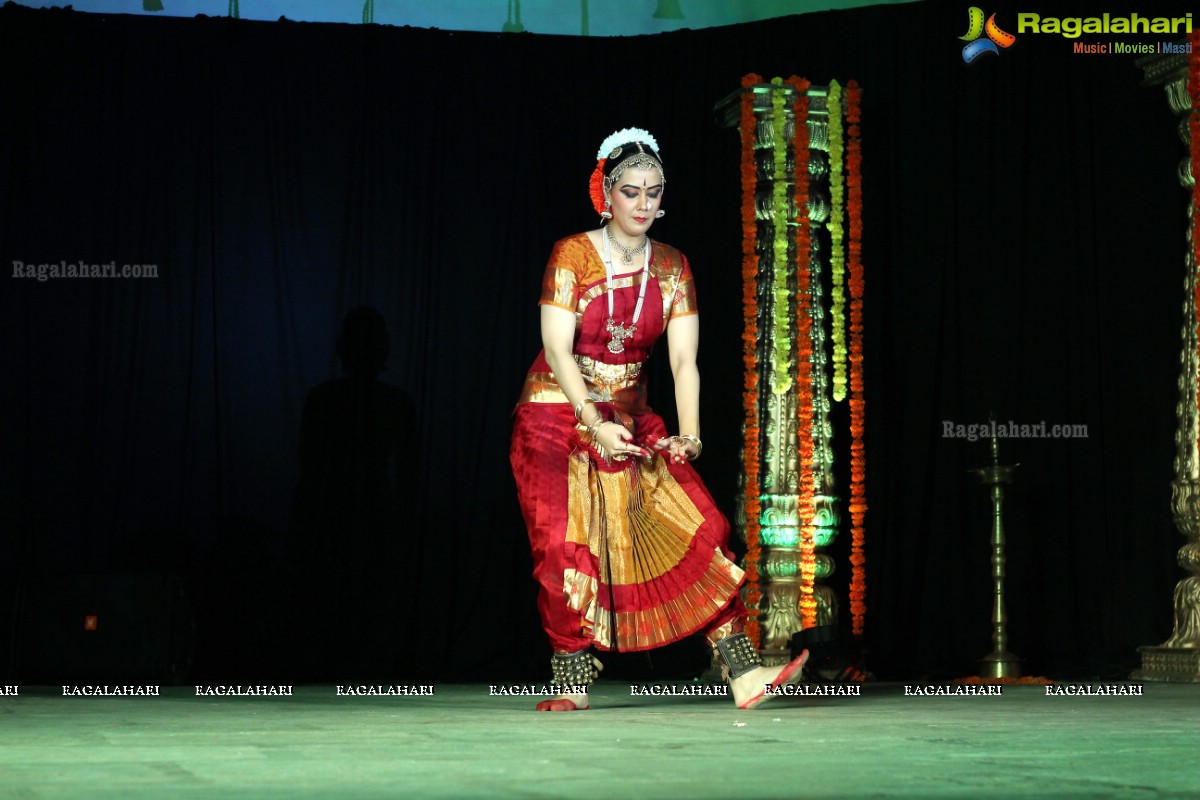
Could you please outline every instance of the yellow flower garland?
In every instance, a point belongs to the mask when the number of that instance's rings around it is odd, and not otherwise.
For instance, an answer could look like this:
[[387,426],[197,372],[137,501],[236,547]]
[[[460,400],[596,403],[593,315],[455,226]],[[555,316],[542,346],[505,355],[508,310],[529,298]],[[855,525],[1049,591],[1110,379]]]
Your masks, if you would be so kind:
[[827,98],[830,171],[831,212],[827,225],[831,239],[830,263],[831,271],[833,365],[832,396],[835,401],[844,401],[847,393],[847,357],[845,303],[845,266],[843,213],[844,208],[842,98],[841,87],[834,79],[829,85]]
[[786,128],[785,95],[781,90],[782,80],[777,77],[772,79],[771,114],[773,163],[772,180],[772,210],[773,232],[772,249],[774,273],[771,344],[772,358],[771,388],[774,395],[786,394],[791,387],[791,373],[790,298],[788,283],[787,257],[790,234],[786,166],[787,147]]

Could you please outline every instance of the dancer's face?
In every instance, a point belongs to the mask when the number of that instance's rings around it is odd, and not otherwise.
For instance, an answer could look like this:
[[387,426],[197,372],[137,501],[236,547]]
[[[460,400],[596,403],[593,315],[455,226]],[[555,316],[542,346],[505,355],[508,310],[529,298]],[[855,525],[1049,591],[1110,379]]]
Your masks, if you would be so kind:
[[663,189],[662,176],[658,168],[628,168],[621,174],[619,182],[613,186],[609,193],[613,225],[630,240],[639,240],[647,233],[655,219],[655,213],[659,210]]

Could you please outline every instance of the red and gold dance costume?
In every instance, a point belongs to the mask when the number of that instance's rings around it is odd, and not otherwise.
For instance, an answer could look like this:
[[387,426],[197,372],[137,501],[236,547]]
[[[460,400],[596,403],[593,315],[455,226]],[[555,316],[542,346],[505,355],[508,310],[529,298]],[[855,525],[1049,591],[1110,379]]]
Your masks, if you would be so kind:
[[[555,651],[567,653],[590,647],[631,651],[658,647],[702,631],[711,645],[741,631],[745,613],[738,594],[743,575],[727,549],[730,527],[690,464],[673,462],[652,446],[668,434],[662,419],[647,405],[645,362],[671,319],[697,313],[692,276],[685,256],[672,247],[653,242],[644,310],[622,353],[608,349],[605,263],[585,233],[556,242],[545,274],[540,301],[575,313],[574,357],[599,413],[626,426],[635,443],[655,453],[651,458],[607,462],[593,446],[585,425],[580,424],[541,352],[529,370],[516,411],[510,458],[532,547],[542,621]],[[614,319],[631,320],[644,273],[640,270],[614,276],[613,285]]]

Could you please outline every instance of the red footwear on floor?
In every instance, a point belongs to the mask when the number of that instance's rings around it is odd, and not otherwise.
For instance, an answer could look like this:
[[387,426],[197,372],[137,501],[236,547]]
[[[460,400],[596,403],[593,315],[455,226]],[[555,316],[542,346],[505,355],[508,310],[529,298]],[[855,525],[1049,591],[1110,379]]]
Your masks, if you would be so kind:
[[770,685],[770,690],[766,689],[737,707],[745,711],[754,708],[774,696],[772,692],[782,686],[792,684],[799,681],[803,673],[803,667],[809,656],[809,652],[805,649],[801,654],[786,665],[778,674]]

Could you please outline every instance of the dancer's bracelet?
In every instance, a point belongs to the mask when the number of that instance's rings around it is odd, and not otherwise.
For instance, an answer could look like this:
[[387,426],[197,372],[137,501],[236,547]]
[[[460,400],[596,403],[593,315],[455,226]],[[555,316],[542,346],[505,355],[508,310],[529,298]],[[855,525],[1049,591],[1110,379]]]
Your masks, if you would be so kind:
[[680,442],[685,441],[693,443],[696,448],[696,455],[691,460],[699,458],[702,453],[703,447],[702,441],[696,436],[692,434],[681,434],[673,438]]
[[586,427],[592,439],[596,440],[598,431],[601,426],[609,421],[604,419],[599,414],[596,419]]
[[590,403],[595,407],[594,401],[590,397],[586,397],[574,406],[574,414],[577,421],[582,422],[582,413],[585,406]]

